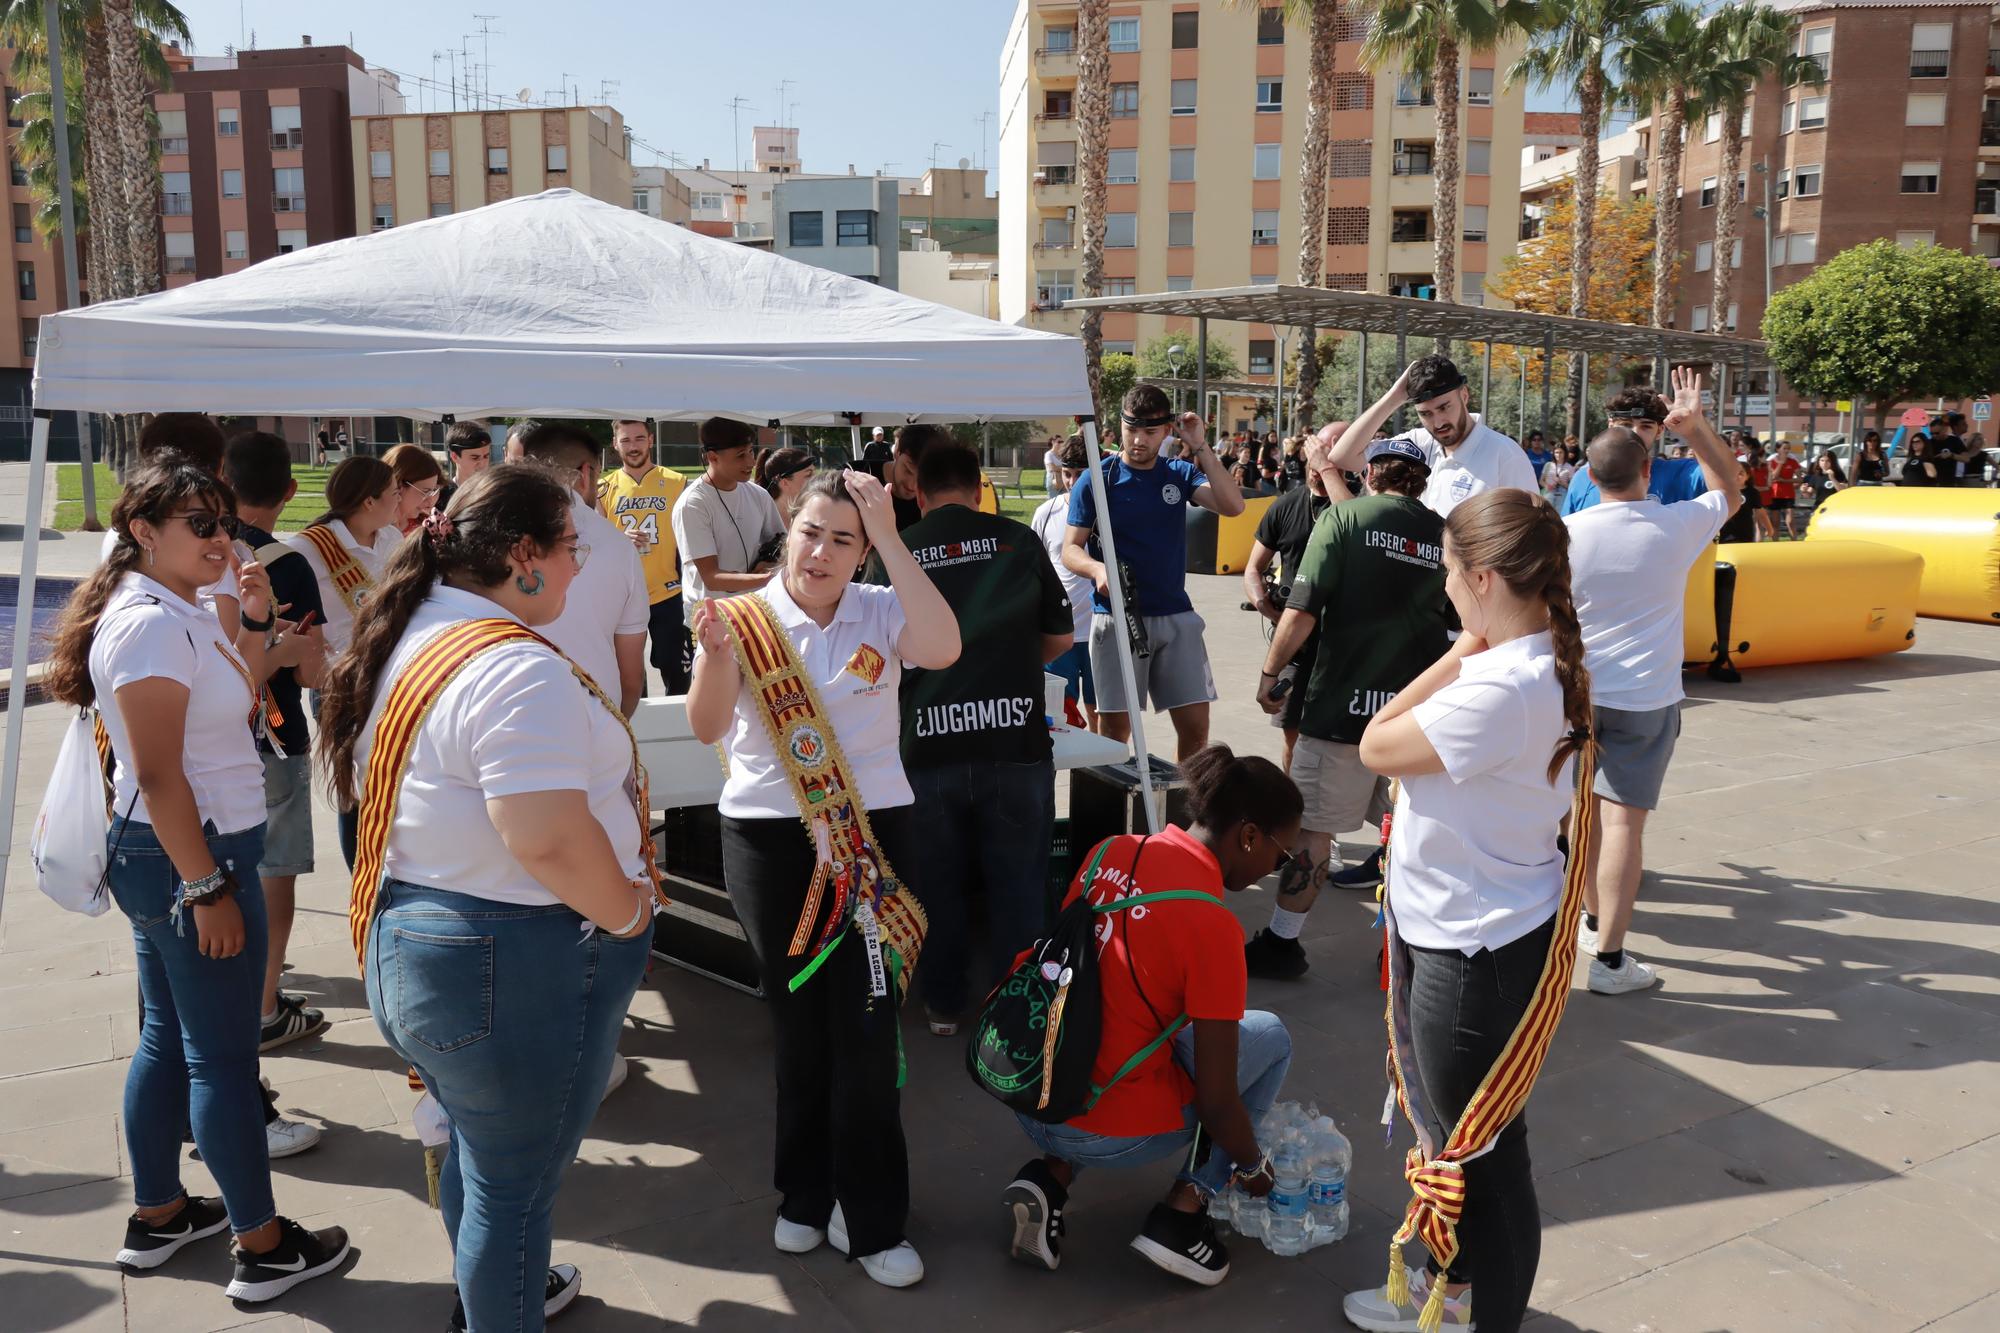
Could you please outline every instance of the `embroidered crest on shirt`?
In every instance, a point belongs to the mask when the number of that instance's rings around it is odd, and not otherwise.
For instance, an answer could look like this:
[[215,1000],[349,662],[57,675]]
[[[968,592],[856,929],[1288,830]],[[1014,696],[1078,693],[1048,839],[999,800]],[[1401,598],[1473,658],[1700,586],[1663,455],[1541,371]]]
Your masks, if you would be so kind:
[[1182,494],[1177,484],[1167,483],[1162,488],[1160,493],[1163,503],[1170,506],[1179,504],[1182,498]]
[[856,651],[844,667],[844,671],[864,680],[871,686],[878,683],[886,667],[886,659],[877,649],[864,643]]

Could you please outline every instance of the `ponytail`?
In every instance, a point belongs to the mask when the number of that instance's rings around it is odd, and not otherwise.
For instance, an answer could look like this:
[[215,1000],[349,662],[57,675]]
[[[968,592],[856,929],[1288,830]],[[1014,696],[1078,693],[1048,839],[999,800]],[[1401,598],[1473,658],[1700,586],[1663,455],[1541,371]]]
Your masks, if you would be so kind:
[[1590,685],[1580,627],[1572,599],[1568,528],[1551,504],[1538,494],[1512,487],[1477,493],[1454,508],[1444,524],[1453,552],[1465,570],[1492,570],[1518,597],[1543,599],[1547,607],[1557,676],[1562,688],[1566,731],[1554,750],[1547,772],[1552,785],[1570,758],[1594,748]]
[[135,519],[158,526],[194,501],[206,500],[220,512],[235,513],[235,496],[224,483],[192,457],[169,449],[158,452],[154,459],[135,473],[114,505],[110,523],[117,539],[110,555],[68,599],[53,630],[42,686],[50,698],[81,708],[97,703],[88,658],[105,607],[127,574],[140,568],[143,552],[131,529]]
[[511,553],[522,540],[545,552],[562,540],[573,492],[537,466],[501,464],[481,472],[456,492],[447,510],[400,544],[355,617],[354,635],[346,652],[334,661],[321,691],[317,754],[327,786],[343,805],[352,805],[360,793],[353,759],[388,663],[417,610],[438,582],[450,577],[469,587],[494,588],[509,576]]

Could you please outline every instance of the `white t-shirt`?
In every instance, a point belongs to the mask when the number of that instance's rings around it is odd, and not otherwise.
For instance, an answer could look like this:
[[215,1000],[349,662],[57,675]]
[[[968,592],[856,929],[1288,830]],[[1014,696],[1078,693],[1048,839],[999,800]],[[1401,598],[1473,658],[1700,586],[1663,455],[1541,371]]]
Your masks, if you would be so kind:
[[1039,506],[1032,517],[1030,525],[1041,540],[1065,588],[1073,614],[1074,642],[1089,642],[1093,617],[1092,598],[1094,587],[1090,580],[1069,570],[1062,562],[1061,555],[1066,534],[1070,497],[1065,492],[1049,498]]
[[[900,759],[899,640],[907,618],[892,587],[849,583],[830,623],[823,630],[790,598],[781,575],[760,591],[797,651],[805,671],[816,688],[865,806],[872,810],[911,804],[914,798]],[[729,771],[719,803],[720,813],[736,818],[797,817],[798,810],[785,767],[779,758],[748,684],[739,691],[733,721],[725,740]]]
[[[385,872],[406,881],[502,902],[545,906],[559,901],[506,849],[485,808],[488,797],[561,790],[583,790],[625,873],[632,878],[642,874],[640,823],[627,787],[633,764],[626,728],[586,691],[568,664],[541,644],[526,640],[488,649],[447,683],[413,742],[386,851]],[[364,775],[375,726],[401,672],[421,647],[450,625],[476,618],[513,618],[498,604],[476,593],[439,584],[419,606],[380,679],[370,717],[355,756],[357,771]]]
[[1426,429],[1411,430],[1408,437],[1425,451],[1431,471],[1421,502],[1445,518],[1458,503],[1483,490],[1514,487],[1536,494],[1540,489],[1533,465],[1516,441],[1487,426],[1479,414],[1469,414],[1473,427],[1463,442],[1450,451],[1439,445]]
[[[236,598],[238,594],[237,576],[233,565],[225,565],[225,571],[220,579],[198,590],[198,599],[201,606],[212,613],[215,599],[220,596]],[[100,564],[109,560],[121,534],[115,529],[107,529],[101,544]],[[143,557],[140,567],[144,567]]]
[[[311,539],[296,533],[279,539],[303,555],[318,582],[324,620],[324,637],[330,656],[346,650],[352,636],[353,618],[342,596],[334,587],[330,572]],[[371,546],[362,546],[342,520],[331,519],[324,525],[354,557],[373,581],[379,581],[385,565],[403,541],[403,535],[394,524],[385,524],[378,530]]]
[[1716,536],[1727,515],[1727,495],[1709,492],[1670,506],[1651,496],[1639,501],[1605,501],[1568,515],[1573,597],[1582,630],[1594,704],[1628,711],[1649,711],[1672,707],[1684,699],[1680,667],[1683,655],[1685,593],[1690,565]]
[[1509,943],[1538,927],[1553,914],[1562,892],[1564,864],[1556,845],[1559,823],[1571,804],[1573,765],[1566,765],[1552,784],[1546,774],[1555,747],[1567,729],[1550,635],[1545,632],[1508,642],[1464,659],[1459,677],[1411,711],[1445,765],[1445,773],[1402,778],[1391,834],[1389,894],[1401,938],[1421,948],[1457,948],[1468,956]]
[[89,671],[114,755],[114,813],[148,824],[153,822],[142,797],[134,804],[136,773],[130,762],[129,734],[115,696],[121,686],[162,676],[187,685],[189,693],[183,745],[183,765],[201,820],[213,822],[219,834],[239,832],[264,823],[263,769],[250,726],[257,699],[245,665],[223,638],[212,610],[187,602],[161,584],[135,571],[126,574],[106,604],[89,653]]
[[568,588],[563,613],[540,631],[589,674],[614,703],[620,699],[621,684],[613,636],[644,634],[649,626],[649,595],[640,558],[630,539],[581,498],[572,495],[572,510],[579,542],[592,548],[589,557]]
[[697,607],[709,594],[694,561],[714,555],[721,573],[747,573],[754,567],[756,553],[768,539],[784,532],[786,526],[775,502],[763,487],[752,483],[740,483],[728,491],[719,490],[704,475],[687,484],[673,511],[672,524],[682,567],[685,617],[690,625]]

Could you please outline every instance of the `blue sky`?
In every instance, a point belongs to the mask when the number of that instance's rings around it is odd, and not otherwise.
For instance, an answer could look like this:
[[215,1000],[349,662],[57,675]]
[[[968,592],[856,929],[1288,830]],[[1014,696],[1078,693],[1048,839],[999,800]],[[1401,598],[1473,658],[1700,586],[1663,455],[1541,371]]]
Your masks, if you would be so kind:
[[[996,151],[998,56],[1015,4],[1009,0],[767,0],[652,0],[570,0],[553,8],[490,0],[359,0],[303,5],[294,0],[178,0],[193,29],[196,54],[217,55],[233,45],[294,46],[307,31],[321,44],[351,42],[366,60],[416,78],[450,81],[454,65],[443,53],[469,47],[473,64],[491,62],[486,78],[495,95],[549,97],[566,81],[587,101],[598,101],[603,80],[614,83],[609,99],[643,143],[698,163],[704,156],[723,166],[748,149],[749,127],[779,119],[800,126],[802,155],[809,171],[876,170],[915,176],[933,161],[952,166],[962,157],[991,164]],[[732,148],[732,98],[743,97],[740,142]],[[423,92],[422,109],[449,105],[449,92]],[[1560,106],[1560,100],[1530,93],[1530,106]],[[490,15],[491,37],[482,41],[477,14]],[[420,109],[417,84],[405,78],[413,109]],[[656,159],[644,148],[633,157],[641,165]]]

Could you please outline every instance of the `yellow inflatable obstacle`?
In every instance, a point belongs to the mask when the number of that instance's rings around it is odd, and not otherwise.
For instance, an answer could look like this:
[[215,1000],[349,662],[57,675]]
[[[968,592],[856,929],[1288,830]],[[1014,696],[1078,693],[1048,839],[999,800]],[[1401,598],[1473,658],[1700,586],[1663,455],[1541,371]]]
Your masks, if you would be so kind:
[[1734,599],[1727,632],[1732,662],[1742,668],[1850,659],[1905,650],[1915,641],[1914,625],[1925,562],[1921,555],[1869,542],[1822,540],[1816,542],[1740,544],[1719,548],[1719,559],[1735,568]]
[[1716,656],[1718,648],[1716,592],[1716,545],[1712,544],[1695,561],[1690,570],[1684,601],[1684,643],[1683,662],[1689,664],[1706,664]]
[[1219,518],[1217,528],[1214,572],[1218,574],[1237,574],[1247,567],[1256,532],[1266,512],[1276,500],[1272,497],[1251,497],[1246,499],[1244,512],[1238,516]]
[[1872,542],[1922,556],[1923,571],[1916,609],[1924,616],[2000,624],[2000,494],[1988,489],[1854,487],[1831,496],[1813,512],[1808,531],[1807,548],[1832,542]]

